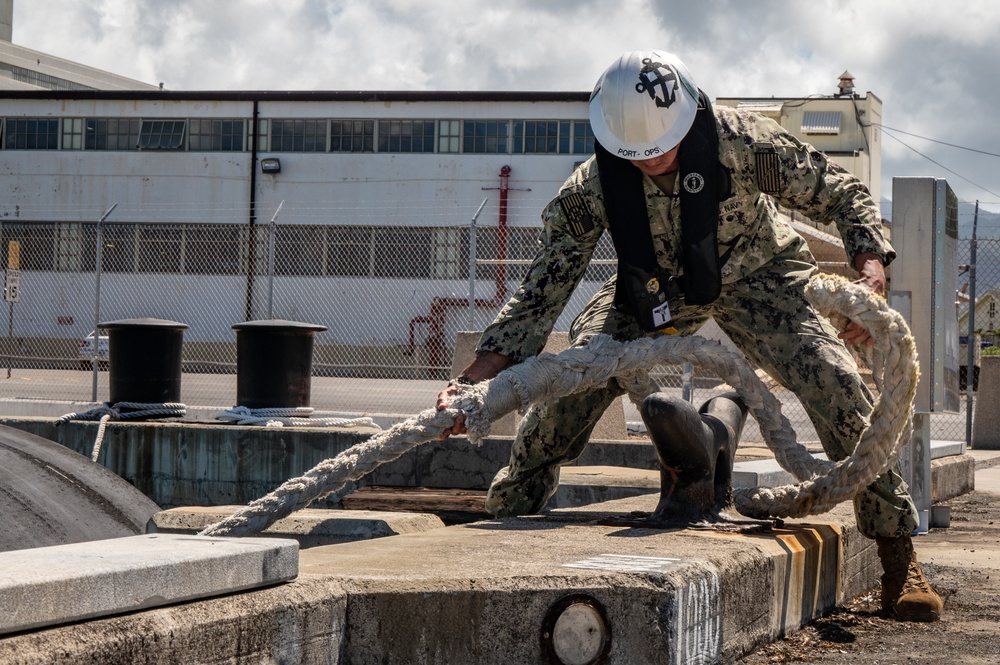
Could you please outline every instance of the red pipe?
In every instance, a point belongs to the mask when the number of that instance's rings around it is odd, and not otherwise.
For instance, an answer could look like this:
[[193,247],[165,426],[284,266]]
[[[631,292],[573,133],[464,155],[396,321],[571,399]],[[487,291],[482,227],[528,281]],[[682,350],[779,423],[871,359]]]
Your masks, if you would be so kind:
[[[447,351],[445,343],[445,328],[447,311],[452,308],[469,308],[469,298],[435,297],[432,301],[431,308],[428,316],[417,316],[409,321],[409,345],[408,352],[412,355],[414,348],[414,326],[418,323],[428,323],[429,327],[426,342],[428,350],[428,363],[432,373],[443,368],[443,361]],[[500,172],[500,193],[497,244],[497,266],[495,282],[495,292],[491,300],[475,298],[473,306],[495,308],[504,304],[508,292],[506,283],[504,263],[506,256],[509,179],[511,171],[510,166],[504,165]]]
[[494,300],[501,300],[506,297],[507,290],[504,265],[507,236],[507,206],[509,186],[509,180],[511,169],[509,165],[504,165],[500,172],[500,193],[498,227],[498,244],[497,257],[498,261],[496,273]]

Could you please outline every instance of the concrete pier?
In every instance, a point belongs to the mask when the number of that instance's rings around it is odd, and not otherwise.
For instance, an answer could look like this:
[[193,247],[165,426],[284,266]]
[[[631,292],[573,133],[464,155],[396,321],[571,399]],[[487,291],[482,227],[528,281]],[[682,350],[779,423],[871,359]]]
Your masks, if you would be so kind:
[[655,494],[526,518],[487,521],[418,533],[313,548],[299,552],[298,578],[281,586],[20,633],[0,639],[0,663],[79,663],[190,662],[375,663],[388,662],[477,663],[545,662],[546,655],[568,649],[566,636],[555,629],[568,604],[585,600],[602,609],[590,618],[610,639],[605,663],[728,662],[875,585],[879,571],[873,546],[855,531],[849,505],[815,520],[791,522],[769,534],[746,535],[689,529],[664,531],[604,525],[606,517],[656,508]]

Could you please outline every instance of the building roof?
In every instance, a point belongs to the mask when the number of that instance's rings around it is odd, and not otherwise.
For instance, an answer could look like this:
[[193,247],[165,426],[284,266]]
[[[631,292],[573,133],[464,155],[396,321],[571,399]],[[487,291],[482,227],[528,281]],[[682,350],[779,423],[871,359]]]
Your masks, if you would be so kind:
[[44,91],[59,87],[64,94],[67,90],[85,89],[96,90],[159,90],[158,86],[145,83],[13,44],[0,39],[0,90],[29,90]]
[[763,101],[759,100],[749,100],[747,101],[740,101],[737,105],[738,109],[767,114],[780,114],[785,102],[778,100]]
[[57,90],[33,88],[7,95],[7,98],[63,100],[67,99],[86,100],[230,101],[327,102],[550,102],[585,102],[589,100],[590,92],[572,91],[403,91],[381,90],[357,91],[317,91],[231,90],[211,91],[207,90],[181,91],[162,90],[157,88],[130,90]]

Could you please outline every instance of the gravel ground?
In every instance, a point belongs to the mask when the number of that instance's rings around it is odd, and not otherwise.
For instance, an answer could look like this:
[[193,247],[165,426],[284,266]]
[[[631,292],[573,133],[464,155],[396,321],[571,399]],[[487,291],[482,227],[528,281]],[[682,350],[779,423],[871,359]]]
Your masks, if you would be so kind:
[[868,665],[954,664],[959,665],[1000,664],[1000,495],[976,491],[940,504],[951,507],[951,526],[945,529],[931,529],[929,533],[915,538],[918,557],[930,582],[944,600],[944,612],[941,621],[929,624],[897,622],[880,614],[878,589],[864,594],[780,641],[763,647],[737,662],[744,665],[761,665],[779,663],[804,663]]

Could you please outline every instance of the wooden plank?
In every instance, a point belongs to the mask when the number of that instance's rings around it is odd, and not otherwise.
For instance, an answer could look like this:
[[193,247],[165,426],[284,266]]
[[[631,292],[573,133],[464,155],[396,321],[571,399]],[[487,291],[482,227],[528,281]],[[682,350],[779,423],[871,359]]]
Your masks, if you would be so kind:
[[406,512],[420,512],[436,514],[446,523],[463,523],[492,518],[485,509],[486,490],[478,490],[443,488],[409,487],[365,486],[343,497],[341,501],[345,510],[376,510]]

